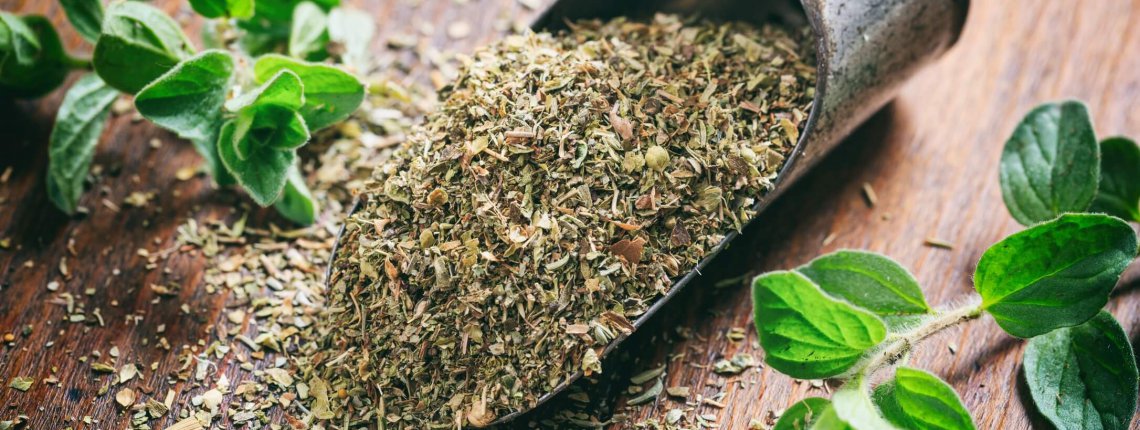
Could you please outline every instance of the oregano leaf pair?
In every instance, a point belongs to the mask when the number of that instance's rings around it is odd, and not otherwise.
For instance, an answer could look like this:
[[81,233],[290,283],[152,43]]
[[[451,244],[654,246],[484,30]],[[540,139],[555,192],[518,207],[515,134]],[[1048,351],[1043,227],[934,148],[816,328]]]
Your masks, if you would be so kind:
[[1001,185],[1005,204],[1015,219],[1026,226],[1051,219],[1063,213],[1086,212],[1101,212],[1132,221],[1140,221],[1140,149],[1130,138],[1112,137],[1098,143],[1085,104],[1076,101],[1042,104],[1026,115],[1004,147],[1000,168]]

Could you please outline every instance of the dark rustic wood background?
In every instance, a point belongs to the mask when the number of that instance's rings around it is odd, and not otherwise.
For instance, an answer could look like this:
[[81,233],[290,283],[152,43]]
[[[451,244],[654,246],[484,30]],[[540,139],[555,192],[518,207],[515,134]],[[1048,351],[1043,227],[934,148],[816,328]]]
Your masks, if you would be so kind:
[[[755,354],[749,295],[742,282],[716,287],[723,279],[799,265],[824,252],[842,248],[870,249],[892,256],[915,272],[932,304],[953,305],[971,293],[970,276],[985,247],[1020,228],[1003,209],[996,173],[1001,145],[1021,116],[1039,102],[1073,97],[1087,101],[1099,135],[1140,135],[1140,29],[1140,1],[1087,2],[1019,0],[1015,1],[974,1],[962,38],[950,53],[906,84],[901,94],[761,217],[709,272],[627,344],[622,356],[607,361],[607,371],[622,376],[669,362],[666,386],[687,386],[707,397],[724,390],[723,407],[705,404],[689,414],[716,415],[719,428],[739,429],[808,395],[824,395],[827,388],[792,380],[766,368],[728,379],[711,373],[708,365],[740,351]],[[71,219],[55,210],[46,198],[43,178],[50,125],[63,93],[58,91],[37,102],[0,101],[0,245],[0,294],[0,335],[15,333],[16,340],[0,346],[0,420],[27,413],[31,428],[125,428],[128,419],[114,403],[113,394],[95,396],[111,376],[93,374],[78,358],[117,346],[122,356],[145,365],[143,385],[161,396],[169,388],[165,376],[179,369],[178,353],[206,334],[223,317],[225,297],[199,290],[205,258],[183,253],[150,269],[138,249],[156,252],[172,247],[177,226],[190,216],[200,220],[219,219],[247,200],[235,192],[214,190],[202,179],[180,182],[173,176],[178,167],[199,162],[189,145],[127,115],[113,118],[94,160],[107,173],[81,201],[92,213]],[[911,361],[946,378],[958,390],[982,429],[1047,428],[1027,407],[1027,394],[1019,366],[1023,343],[1003,334],[991,320],[981,319],[925,342]],[[512,0],[370,0],[350,2],[375,14],[379,31],[377,51],[389,35],[416,32],[425,21],[436,24],[432,44],[462,53],[498,37],[495,18],[526,21],[537,13]],[[1109,307],[1137,342],[1140,320],[1137,272],[1132,269]],[[106,327],[63,323],[65,311],[47,285],[53,281],[104,316]],[[0,0],[0,10],[48,14],[57,25],[65,23],[57,2],[47,0]],[[631,420],[656,417],[683,404],[671,398],[627,411]],[[101,201],[118,202],[135,190],[157,194],[149,207],[112,210]],[[472,24],[472,36],[459,40],[447,38],[446,24],[460,18]],[[24,394],[6,387],[9,378],[23,375],[36,377],[36,387]],[[147,284],[181,284],[178,299],[158,299]],[[63,34],[73,51],[90,50],[66,24]],[[186,17],[182,1],[155,1],[178,16]],[[871,184],[879,199],[872,208],[862,198],[863,183]],[[951,251],[923,245],[929,236],[954,243]],[[747,339],[734,343],[725,336],[733,327],[746,329]],[[412,78],[428,82],[425,66],[412,67]],[[218,372],[235,373],[236,363],[220,362]],[[268,223],[275,215],[263,211],[252,223]],[[38,382],[49,375],[59,375],[58,387]],[[28,324],[36,328],[27,339],[18,334]],[[173,351],[155,347],[165,337]],[[162,429],[174,420],[169,416],[154,426]],[[164,142],[156,149],[148,144],[154,137]],[[68,275],[59,269],[65,257]],[[543,414],[557,412],[557,402]]]

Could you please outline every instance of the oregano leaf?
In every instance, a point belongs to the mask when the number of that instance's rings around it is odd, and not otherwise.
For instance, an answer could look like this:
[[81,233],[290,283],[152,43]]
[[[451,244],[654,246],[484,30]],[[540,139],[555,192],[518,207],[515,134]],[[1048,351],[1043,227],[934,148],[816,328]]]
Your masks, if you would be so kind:
[[1086,211],[1096,195],[1100,168],[1099,149],[1085,104],[1077,101],[1066,101],[1061,103],[1050,103],[1039,106],[1028,113],[1005,144],[1000,162],[1000,180],[1003,197],[1008,210],[1017,221],[1026,226],[1051,219],[1063,213]]
[[254,0],[190,0],[190,3],[195,12],[207,18],[218,18],[227,17],[243,19],[252,17],[255,10]]
[[195,138],[189,139],[197,152],[202,156],[205,162],[204,167],[211,177],[214,183],[218,186],[227,186],[236,183],[235,179],[229,172],[221,160],[218,150],[218,137],[222,123],[220,117],[219,122],[210,135],[199,138]]
[[1121,219],[1099,214],[1065,214],[1051,221],[1039,224],[1005,238],[985,251],[976,267],[974,279],[976,289],[983,298],[982,307],[993,316],[1002,329],[1014,336],[1026,338],[1044,334],[1058,328],[1081,324],[1094,316],[1107,302],[1109,294],[1124,270],[1137,254],[1137,238],[1131,227]]
[[907,270],[890,258],[873,252],[852,250],[841,250],[818,257],[807,264],[795,269],[810,279],[828,294],[846,301],[882,316],[924,314],[932,312],[923,295],[917,281]]
[[224,51],[209,50],[184,60],[141,90],[135,98],[135,106],[141,115],[154,123],[187,139],[203,139],[215,135],[234,70],[234,63],[230,54]]
[[925,371],[907,367],[898,367],[894,379],[876,387],[873,398],[881,413],[888,421],[901,428],[917,430],[972,430],[976,428],[969,413],[963,405],[957,393],[941,379]]
[[1100,142],[1101,160],[1100,178],[1097,195],[1089,211],[1102,212],[1128,220],[1140,222],[1140,148],[1133,140],[1123,137],[1112,137]]
[[1095,317],[1081,325],[1060,329],[1031,339],[1024,353],[1024,369],[1031,396],[1038,410],[1059,430],[1123,430],[1128,429],[1136,408],[1138,392],[1138,377],[1136,361],[1127,334],[1111,314],[1101,310]]
[[304,98],[302,82],[296,74],[288,70],[283,70],[257,87],[225,103],[226,109],[232,112],[238,112],[245,108],[255,105],[276,105],[291,110],[300,110],[304,104]]
[[221,129],[217,146],[220,158],[227,169],[235,179],[249,194],[253,200],[261,206],[267,206],[275,202],[281,195],[286,183],[288,171],[296,159],[295,151],[281,151],[270,148],[255,148],[245,160],[237,157],[234,142],[235,136],[234,132],[235,128],[234,122],[230,121],[224,124]]
[[258,82],[264,82],[283,70],[288,70],[297,74],[303,83],[305,103],[300,111],[310,131],[314,132],[339,122],[347,118],[359,107],[364,97],[364,85],[353,75],[333,66],[306,62],[279,55],[271,54],[260,57],[256,62],[254,68],[255,76]]
[[100,0],[60,0],[61,5],[69,22],[84,39],[91,43],[95,43],[100,35],[104,14],[104,10]]
[[[827,424],[825,422],[828,418],[836,418],[832,409],[830,401],[823,398],[813,397],[804,399],[794,404],[788,408],[781,414],[780,418],[771,430],[806,430],[820,428]],[[840,428],[847,428],[844,422]],[[830,413],[831,417],[825,415]]]
[[862,377],[858,377],[841,386],[833,395],[831,401],[837,419],[845,423],[855,430],[896,430],[895,425],[885,419],[867,392],[867,388]]
[[266,148],[281,150],[291,150],[301,146],[309,140],[310,132],[301,114],[297,112],[304,105],[304,99],[301,81],[292,71],[282,70],[270,80],[253,90],[227,103],[227,109],[239,111],[235,119],[234,140],[236,155],[243,160],[247,158],[249,153],[257,149]]
[[886,328],[881,320],[874,314],[828,296],[808,278],[798,272],[776,271],[758,276],[753,282],[754,319],[761,343],[766,355],[765,360],[775,369],[794,378],[812,379],[836,376],[847,371],[870,349],[882,342],[886,334]]
[[39,97],[59,87],[63,82],[70,70],[67,55],[51,22],[42,16],[34,15],[19,17],[0,10],[0,95],[21,98],[32,98]]
[[[304,0],[257,0],[255,4],[255,15],[252,20],[256,21],[258,20],[278,23],[283,22],[288,23],[292,18],[294,9]],[[340,4],[340,0],[308,0],[311,1],[326,11]]]
[[104,129],[111,106],[119,95],[118,91],[106,85],[97,75],[89,73],[84,75],[69,88],[59,108],[56,120],[49,139],[49,157],[46,182],[49,198],[57,208],[69,214],[75,213],[79,199],[83,192],[83,183],[86,176],[99,139]]
[[93,63],[96,71],[105,82],[121,91],[134,94],[178,64],[183,59],[194,54],[194,49],[177,22],[155,7],[135,1],[113,3],[107,10],[101,33],[94,50]]
[[280,199],[274,205],[278,212],[291,221],[303,225],[310,225],[314,223],[319,210],[316,200],[312,196],[310,191],[299,168],[294,164],[288,171],[286,184]]
[[255,105],[242,110],[234,120],[234,136],[235,154],[243,160],[251,159],[253,153],[263,150],[290,151],[305,144],[310,138],[310,134],[303,118],[299,113],[276,105]]
[[319,61],[328,57],[326,47],[329,41],[328,18],[325,11],[312,2],[305,1],[297,5],[293,12],[288,48],[289,55],[296,58],[313,61]]

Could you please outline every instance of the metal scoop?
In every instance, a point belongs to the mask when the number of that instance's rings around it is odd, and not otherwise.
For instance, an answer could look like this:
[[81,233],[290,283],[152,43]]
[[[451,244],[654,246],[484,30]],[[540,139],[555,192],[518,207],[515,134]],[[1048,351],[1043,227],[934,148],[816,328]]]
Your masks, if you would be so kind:
[[[532,26],[535,31],[557,31],[577,19],[617,17],[648,18],[659,11],[689,16],[694,15],[716,20],[731,20],[757,23],[776,22],[796,26],[810,23],[817,44],[818,77],[812,109],[799,141],[779,173],[772,191],[757,200],[757,214],[766,207],[860,124],[890,100],[904,81],[925,65],[941,56],[957,40],[966,17],[970,0],[597,0],[559,0],[542,13]],[[675,282],[670,290],[632,323],[636,331],[695,278],[706,265],[738,235],[733,231],[687,274]],[[583,375],[579,371],[537,400],[535,408],[562,392]],[[496,419],[491,425],[508,423],[529,410],[514,411]],[[603,358],[618,347],[629,335],[619,335],[601,352]],[[363,206],[358,200],[353,213]]]

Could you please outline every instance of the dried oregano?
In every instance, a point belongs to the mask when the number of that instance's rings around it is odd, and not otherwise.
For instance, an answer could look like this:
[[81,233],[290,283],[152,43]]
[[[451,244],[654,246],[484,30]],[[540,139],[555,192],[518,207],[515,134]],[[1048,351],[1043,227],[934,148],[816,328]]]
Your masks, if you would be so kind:
[[600,372],[600,349],[631,329],[631,323],[734,229],[740,229],[754,214],[754,204],[770,187],[801,131],[814,94],[815,70],[808,29],[789,31],[773,26],[687,22],[675,16],[659,16],[649,23],[615,20],[578,22],[567,33],[512,35],[467,59],[456,81],[441,92],[441,104],[390,161],[378,168],[367,187],[364,207],[348,220],[339,260],[334,265],[324,379],[369,393],[391,425],[419,428],[483,424],[530,405],[574,374]]

